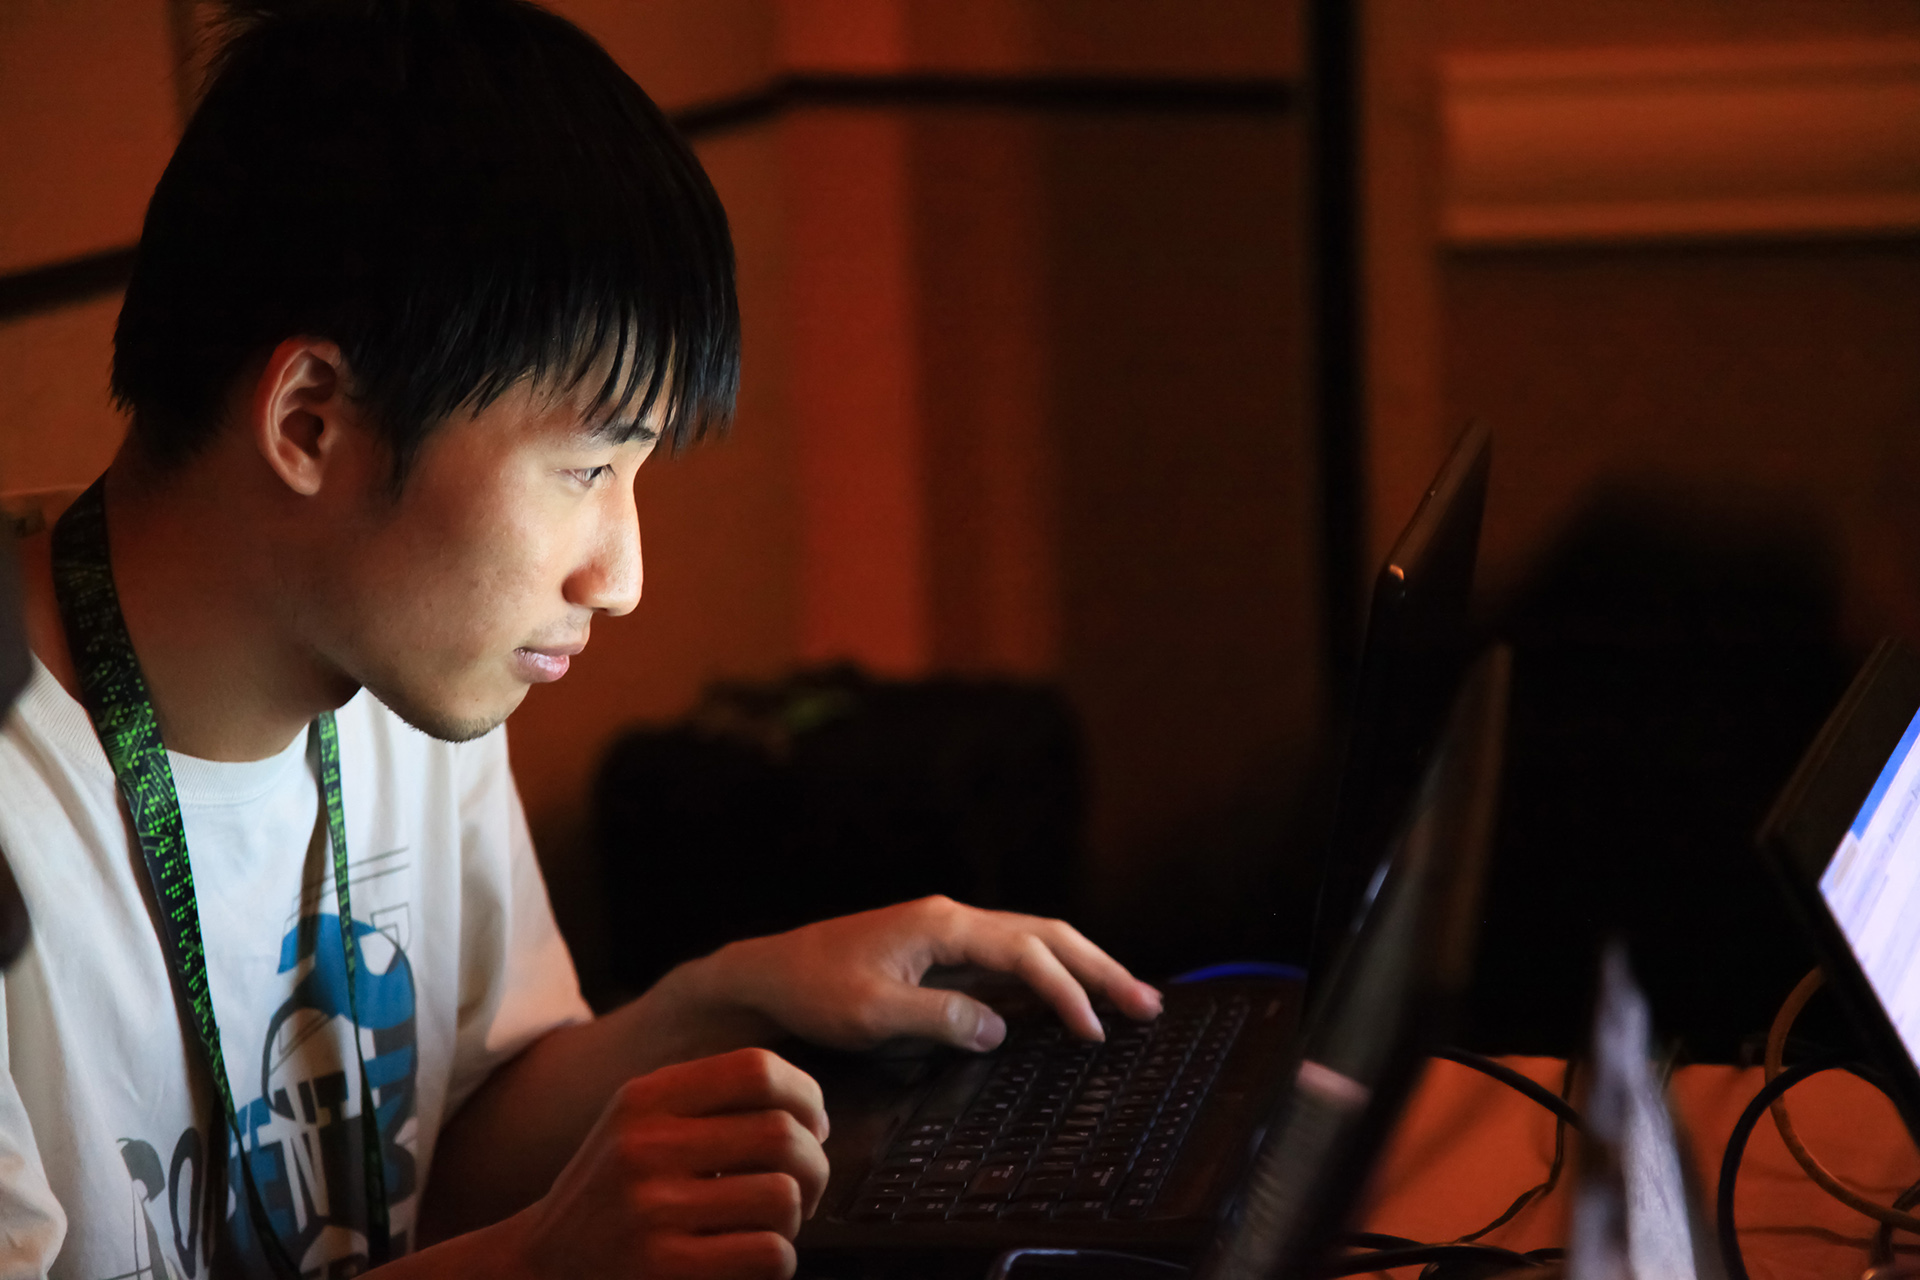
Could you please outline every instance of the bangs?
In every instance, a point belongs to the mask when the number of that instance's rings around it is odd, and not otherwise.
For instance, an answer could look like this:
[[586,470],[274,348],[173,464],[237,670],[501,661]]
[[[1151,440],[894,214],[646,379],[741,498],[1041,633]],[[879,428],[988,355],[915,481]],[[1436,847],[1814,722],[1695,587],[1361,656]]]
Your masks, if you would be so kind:
[[643,307],[630,297],[591,300],[599,305],[583,323],[562,308],[522,334],[513,349],[500,351],[472,391],[451,409],[481,412],[521,381],[545,390],[555,399],[572,399],[593,436],[615,443],[664,440],[675,454],[711,434],[723,434],[733,417],[738,383],[738,345],[722,331],[717,342],[709,327],[696,323],[670,324],[659,309]]

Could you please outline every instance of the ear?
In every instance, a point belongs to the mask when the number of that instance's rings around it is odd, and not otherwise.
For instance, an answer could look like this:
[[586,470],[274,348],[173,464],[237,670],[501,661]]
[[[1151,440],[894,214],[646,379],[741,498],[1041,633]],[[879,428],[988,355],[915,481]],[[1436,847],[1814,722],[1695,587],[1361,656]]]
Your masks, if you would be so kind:
[[323,339],[295,336],[280,343],[269,356],[254,389],[247,424],[255,444],[268,465],[293,492],[310,497],[320,492],[331,464],[336,464],[348,437],[359,425],[359,412],[347,392],[351,380],[339,346]]

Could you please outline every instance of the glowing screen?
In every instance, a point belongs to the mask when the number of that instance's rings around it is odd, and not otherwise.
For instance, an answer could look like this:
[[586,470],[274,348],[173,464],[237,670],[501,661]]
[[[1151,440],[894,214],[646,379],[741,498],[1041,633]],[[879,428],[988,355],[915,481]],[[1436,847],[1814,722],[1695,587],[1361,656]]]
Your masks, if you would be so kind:
[[1819,880],[1821,894],[1910,1056],[1920,1064],[1920,827],[1915,818],[1920,815],[1920,715],[1915,715]]

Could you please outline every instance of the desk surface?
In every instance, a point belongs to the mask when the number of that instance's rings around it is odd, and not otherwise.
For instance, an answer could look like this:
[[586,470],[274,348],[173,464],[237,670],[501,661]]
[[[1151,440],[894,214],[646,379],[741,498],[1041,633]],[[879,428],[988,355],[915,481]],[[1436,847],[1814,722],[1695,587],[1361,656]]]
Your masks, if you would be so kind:
[[[1490,1078],[1447,1061],[1431,1062],[1374,1180],[1363,1228],[1438,1243],[1480,1228],[1544,1178],[1552,1153],[1554,1120],[1545,1110]],[[1874,1223],[1829,1197],[1808,1179],[1785,1149],[1771,1121],[1763,1120],[1749,1144],[1740,1175],[1735,1215],[1752,1280],[1857,1277],[1865,1270]],[[1797,1130],[1807,1147],[1844,1181],[1884,1204],[1920,1177],[1920,1156],[1892,1107],[1877,1091],[1842,1071],[1813,1077],[1786,1095]],[[1676,1072],[1671,1088],[1695,1155],[1695,1165],[1710,1211],[1726,1139],[1764,1079],[1758,1069],[1695,1065]],[[1484,1239],[1484,1243],[1524,1250],[1564,1243],[1568,1177],[1560,1188]],[[1503,1061],[1549,1088],[1559,1090],[1564,1064],[1554,1059],[1512,1058]]]

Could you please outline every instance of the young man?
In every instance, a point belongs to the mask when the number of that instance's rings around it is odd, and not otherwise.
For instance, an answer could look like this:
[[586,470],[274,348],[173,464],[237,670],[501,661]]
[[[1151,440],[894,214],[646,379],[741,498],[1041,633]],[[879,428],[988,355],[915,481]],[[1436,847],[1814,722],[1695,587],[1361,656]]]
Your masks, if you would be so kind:
[[1158,997],[1066,925],[928,900],[735,945],[677,970],[626,1009],[591,1020],[549,913],[498,728],[531,684],[561,678],[596,616],[632,610],[642,582],[633,479],[659,439],[678,447],[728,416],[737,376],[738,327],[725,218],[698,164],[640,91],[587,36],[519,0],[292,0],[246,7],[151,205],[116,337],[114,384],[133,428],[105,478],[22,551],[35,672],[0,740],[0,834],[34,919],[35,941],[5,978],[0,1099],[0,1278],[248,1275],[785,1276],[796,1265],[790,1241],[823,1189],[825,1119],[812,1081],[758,1046],[784,1032],[847,1047],[912,1033],[985,1049],[1005,1030],[984,1005],[917,985],[930,963],[976,963],[1022,974],[1081,1035],[1098,1036],[1089,989],[1146,1018]]

